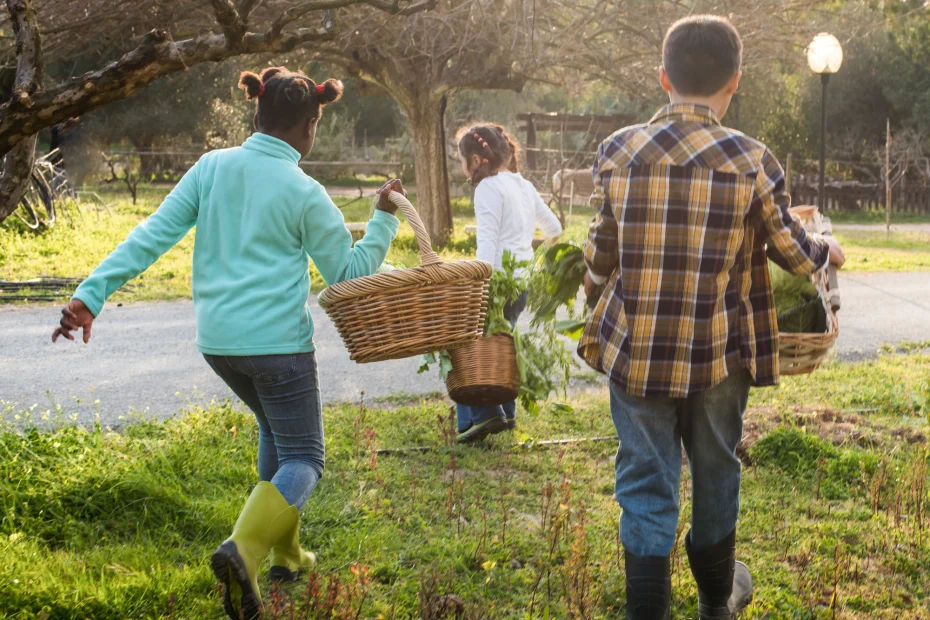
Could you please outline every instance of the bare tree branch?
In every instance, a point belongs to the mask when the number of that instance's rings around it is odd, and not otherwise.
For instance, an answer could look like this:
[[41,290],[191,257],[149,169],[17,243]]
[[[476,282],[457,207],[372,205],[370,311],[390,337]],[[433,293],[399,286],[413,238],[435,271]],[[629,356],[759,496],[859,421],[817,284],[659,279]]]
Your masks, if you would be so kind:
[[263,0],[241,0],[238,10],[239,14],[244,22],[248,22],[249,17],[251,13],[257,6],[261,4]]
[[316,0],[309,2],[304,2],[284,12],[271,26],[268,32],[273,35],[278,34],[289,24],[312,12],[338,9],[357,4],[365,4],[383,12],[395,15],[410,15],[435,7],[437,0],[425,0],[409,4],[401,9],[398,0],[393,0],[389,2],[385,0]]
[[226,42],[227,46],[235,48],[240,43],[246,32],[246,24],[241,17],[238,10],[233,4],[231,0],[211,0],[217,21],[222,28],[226,38]]
[[[247,32],[239,11],[230,0],[210,0],[210,5],[216,12],[215,22],[221,25],[225,34],[208,33],[177,41],[173,40],[167,30],[154,30],[145,35],[136,48],[124,54],[117,60],[100,69],[50,87],[31,96],[28,107],[13,100],[0,106],[0,153],[4,153],[29,136],[68,118],[128,97],[160,77],[181,71],[203,62],[218,62],[241,54],[286,53],[309,44],[318,45],[334,40],[336,34],[317,28],[303,28],[282,33],[270,29],[264,33]],[[326,0],[322,2],[302,3],[301,7],[312,6],[316,9],[324,5],[345,6],[361,3],[386,7],[395,14],[428,10],[433,0],[402,7],[380,0]],[[255,10],[261,3],[251,2],[245,8]]]

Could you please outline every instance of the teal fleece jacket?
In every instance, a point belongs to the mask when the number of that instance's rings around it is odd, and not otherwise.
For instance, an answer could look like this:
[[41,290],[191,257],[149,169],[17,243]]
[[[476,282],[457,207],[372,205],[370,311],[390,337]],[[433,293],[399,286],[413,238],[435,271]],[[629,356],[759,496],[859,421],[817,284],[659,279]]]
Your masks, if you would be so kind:
[[126,282],[143,272],[196,225],[192,282],[197,329],[197,345],[201,353],[236,356],[313,352],[313,327],[307,304],[310,287],[308,265],[311,258],[327,284],[373,274],[382,263],[400,224],[394,216],[378,210],[368,224],[365,238],[353,245],[342,214],[319,183],[305,174],[298,165],[300,154],[285,142],[257,132],[240,147],[206,153],[186,174],[151,217],[139,224],[78,288],[73,298],[82,301],[95,316],[99,315],[107,298]]

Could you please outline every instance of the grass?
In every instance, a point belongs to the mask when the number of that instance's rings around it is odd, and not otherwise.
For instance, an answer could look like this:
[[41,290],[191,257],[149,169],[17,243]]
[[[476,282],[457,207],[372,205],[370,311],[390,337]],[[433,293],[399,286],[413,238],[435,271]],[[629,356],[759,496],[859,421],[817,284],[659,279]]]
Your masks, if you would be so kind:
[[347,174],[346,175],[329,177],[314,176],[319,182],[327,186],[350,187],[379,187],[386,183],[388,178],[382,175],[373,175],[359,174],[355,176]]
[[[572,394],[573,412],[550,409],[536,418],[521,417],[520,430],[482,447],[448,448],[451,418],[442,400],[399,398],[381,408],[346,404],[325,408],[327,471],[303,513],[301,541],[319,554],[320,566],[311,579],[273,591],[262,578],[270,618],[442,618],[441,608],[460,608],[467,618],[620,618],[624,601],[623,568],[617,545],[618,510],[612,492],[614,443],[610,441],[554,446],[510,445],[514,441],[613,435],[604,387]],[[206,563],[211,550],[226,537],[255,479],[256,427],[250,415],[223,403],[189,411],[164,423],[137,420],[118,432],[53,424],[66,412],[7,412],[11,426],[0,433],[0,618],[133,618],[221,619],[220,597]],[[738,550],[755,574],[756,596],[746,618],[930,618],[930,558],[927,427],[930,410],[930,355],[909,352],[855,364],[831,363],[813,376],[786,379],[782,388],[753,391],[746,427],[753,444],[746,453]],[[673,617],[696,617],[696,592],[680,541],[673,553]],[[379,454],[378,448],[429,447],[428,452]],[[681,534],[691,509],[685,474]],[[32,429],[28,417],[52,430]],[[323,611],[328,597],[336,611]]]
[[[112,187],[97,188],[112,205],[113,215],[95,215],[93,211],[85,212],[83,223],[74,228],[63,224],[41,234],[26,231],[13,217],[0,225],[0,279],[23,280],[43,276],[85,277],[133,228],[157,207],[170,187],[162,185],[140,187],[138,205],[132,205],[124,192]],[[847,258],[846,270],[853,272],[894,271],[930,271],[930,234],[914,232],[896,232],[889,235],[882,231],[838,231],[837,236],[843,244]],[[114,296],[113,302],[189,299],[191,295],[191,256],[193,249],[193,233],[189,235],[131,284],[132,291],[119,291]],[[474,236],[466,234],[464,228],[475,222],[470,199],[457,197],[453,202],[455,232],[448,245],[439,251],[444,260],[459,260],[473,257],[476,245]],[[419,264],[416,242],[409,227],[404,223],[387,257],[394,265],[413,266]],[[589,208],[577,206],[569,220],[564,238],[583,242],[592,213]],[[371,211],[369,199],[336,198],[335,202],[342,208],[347,221],[366,221]],[[315,291],[320,291],[325,284],[311,265],[312,286]]]
[[[852,212],[836,211],[829,211],[828,214],[833,224],[879,224],[884,225],[886,222],[886,213],[882,210],[873,210],[871,211],[856,211]],[[892,213],[892,225],[930,223],[930,214],[900,213]]]
[[[25,280],[41,276],[84,277],[146,217],[159,205],[168,189],[158,187],[141,190],[138,205],[133,205],[120,193],[101,195],[111,203],[112,215],[85,212],[83,222],[75,227],[60,225],[40,234],[28,231],[13,217],[0,225],[0,280]],[[131,282],[132,291],[122,290],[113,295],[112,302],[187,299],[191,298],[191,260],[194,236],[192,231],[178,245],[163,256],[147,271]],[[448,246],[439,253],[446,260],[460,260],[474,255],[475,237],[464,234],[464,226],[474,222],[463,215],[471,204],[457,198],[454,204],[459,229]],[[404,223],[387,259],[397,265],[414,266],[419,264],[417,245],[411,229]],[[366,221],[372,206],[368,199],[355,201],[349,198],[335,198],[336,205],[346,205],[344,215],[347,221]],[[321,290],[324,284],[317,271],[311,266],[313,290]]]
[[889,271],[930,271],[930,233],[909,231],[888,233],[881,231],[837,230],[835,235],[842,245],[847,259],[844,269],[849,271],[864,272]]

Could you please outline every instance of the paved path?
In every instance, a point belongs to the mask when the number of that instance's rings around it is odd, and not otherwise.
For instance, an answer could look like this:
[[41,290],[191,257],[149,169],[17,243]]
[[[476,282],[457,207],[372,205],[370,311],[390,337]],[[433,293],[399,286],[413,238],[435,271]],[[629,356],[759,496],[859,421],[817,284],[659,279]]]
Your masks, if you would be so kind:
[[[201,402],[231,394],[201,359],[194,346],[194,314],[191,302],[129,304],[122,307],[111,305],[96,326],[91,345],[66,342],[53,345],[49,340],[60,310],[56,307],[0,308],[0,400],[26,407],[36,404],[44,411],[57,401],[69,412],[79,412],[81,421],[90,422],[98,409],[104,424],[118,424],[118,418],[133,410],[168,418],[189,400]],[[841,331],[837,354],[849,360],[873,355],[884,343],[930,339],[930,273],[844,274],[840,281],[842,294]],[[323,393],[326,402],[356,400],[363,389],[370,399],[405,393],[418,394],[444,389],[435,373],[416,375],[417,359],[362,365],[351,362],[332,324],[313,301],[312,307]]]

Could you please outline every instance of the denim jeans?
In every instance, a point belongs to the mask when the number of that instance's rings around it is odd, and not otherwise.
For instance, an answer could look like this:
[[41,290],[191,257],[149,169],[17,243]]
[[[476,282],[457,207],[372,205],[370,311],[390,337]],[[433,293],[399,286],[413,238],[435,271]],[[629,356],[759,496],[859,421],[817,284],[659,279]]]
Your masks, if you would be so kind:
[[692,495],[691,544],[697,549],[709,547],[723,539],[735,529],[738,516],[741,462],[734,452],[742,436],[743,417],[747,404],[750,385],[749,372],[741,371],[714,387],[682,399],[631,396],[611,382],[611,412],[620,441],[616,459],[616,497],[621,509],[620,537],[625,550],[638,555],[666,556],[670,553],[676,538],[678,520],[682,445],[687,453],[692,479]]
[[[500,417],[509,420],[515,420],[516,404],[514,400],[502,405],[486,407],[473,407],[456,404],[457,422],[458,433],[466,432],[472,425],[482,423]],[[525,291],[513,301],[504,306],[504,317],[514,326],[527,304],[528,292]]]
[[310,353],[252,356],[224,356],[204,355],[207,362],[216,373],[255,414],[259,426],[258,471],[260,481],[271,481],[288,503],[300,509],[313,492],[323,472],[325,461],[322,409],[315,355]]

